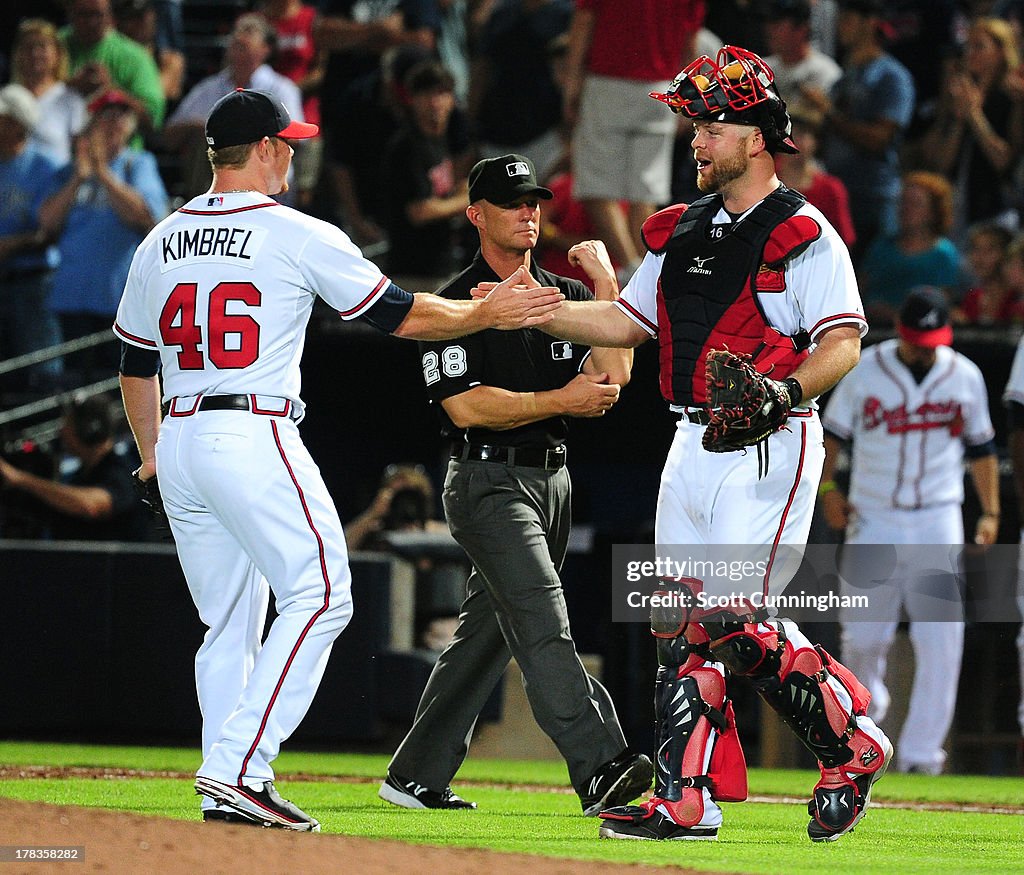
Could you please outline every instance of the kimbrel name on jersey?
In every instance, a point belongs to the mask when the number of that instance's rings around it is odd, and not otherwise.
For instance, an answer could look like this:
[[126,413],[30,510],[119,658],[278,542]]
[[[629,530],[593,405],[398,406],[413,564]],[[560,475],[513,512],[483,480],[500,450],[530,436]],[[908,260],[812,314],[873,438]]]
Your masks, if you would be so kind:
[[173,229],[159,238],[160,265],[162,273],[184,265],[214,262],[227,263],[253,270],[253,259],[260,250],[268,232],[265,228],[251,227],[235,227],[205,223],[186,225],[175,225]]

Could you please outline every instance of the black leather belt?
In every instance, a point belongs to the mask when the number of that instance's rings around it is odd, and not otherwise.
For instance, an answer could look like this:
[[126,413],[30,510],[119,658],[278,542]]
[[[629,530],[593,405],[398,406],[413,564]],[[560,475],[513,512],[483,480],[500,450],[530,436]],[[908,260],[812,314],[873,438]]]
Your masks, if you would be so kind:
[[710,418],[708,411],[700,408],[686,411],[683,415],[692,423],[705,426],[709,424]]
[[567,453],[564,445],[552,449],[537,447],[514,447],[472,444],[455,444],[451,449],[450,458],[462,461],[483,461],[515,466],[534,467],[549,470],[558,470],[565,466]]
[[[252,406],[252,396],[245,394],[227,394],[202,396],[196,405],[183,408],[179,405],[174,405],[174,416],[188,416],[200,411],[229,410],[251,411],[255,413],[274,416],[290,416],[292,409],[291,401],[286,401],[283,410],[263,410]],[[175,399],[162,404],[162,412],[165,417],[171,412],[172,405]]]

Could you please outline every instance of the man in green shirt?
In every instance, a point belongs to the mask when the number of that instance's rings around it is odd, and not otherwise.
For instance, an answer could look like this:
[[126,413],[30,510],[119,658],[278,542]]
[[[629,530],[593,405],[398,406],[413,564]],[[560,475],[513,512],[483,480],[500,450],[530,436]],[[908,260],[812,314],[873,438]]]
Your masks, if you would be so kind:
[[144,130],[157,130],[162,124],[165,111],[165,99],[156,62],[144,47],[115,30],[110,0],[71,0],[69,7],[70,25],[60,33],[68,49],[71,76],[68,84],[88,100],[95,95],[117,87],[131,99]]

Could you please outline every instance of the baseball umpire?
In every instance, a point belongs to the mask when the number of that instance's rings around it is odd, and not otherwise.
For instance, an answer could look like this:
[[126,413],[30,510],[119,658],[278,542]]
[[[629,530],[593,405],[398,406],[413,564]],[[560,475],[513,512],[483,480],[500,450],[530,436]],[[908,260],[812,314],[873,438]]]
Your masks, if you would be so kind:
[[[137,475],[152,486],[156,475],[189,589],[208,631],[196,659],[196,680],[203,721],[203,759],[195,784],[206,820],[237,821],[304,831],[318,830],[319,822],[277,794],[271,762],[307,711],[321,679],[333,641],[349,621],[352,609],[347,551],[337,511],[296,427],[303,413],[299,366],[305,331],[317,294],[348,319],[362,318],[387,333],[421,339],[453,337],[491,327],[516,328],[542,323],[562,299],[557,289],[526,293],[505,282],[484,302],[455,302],[432,295],[414,295],[394,285],[335,227],[280,205],[269,196],[285,191],[293,152],[288,140],[315,136],[317,126],[291,121],[282,103],[267,93],[240,89],[220,99],[209,115],[205,128],[214,180],[210,191],[191,200],[149,233],[135,254],[113,330],[123,342],[121,381],[124,403],[143,463]],[[278,614],[265,641],[261,640],[270,589],[275,593]]]
[[643,231],[649,253],[616,302],[568,302],[546,329],[562,338],[604,346],[635,346],[651,336],[659,341],[661,391],[679,420],[661,479],[655,525],[658,550],[673,546],[743,545],[760,553],[765,569],[754,593],[733,610],[699,607],[699,597],[729,584],[719,579],[679,579],[677,605],[651,618],[661,664],[656,683],[657,756],[655,795],[643,805],[602,811],[601,837],[627,839],[714,840],[723,821],[719,802],[746,799],[746,769],[726,695],[725,670],[746,677],[818,760],[821,776],[811,795],[807,832],[812,841],[832,841],[852,830],[864,815],[873,783],[881,777],[892,755],[891,743],[865,713],[870,696],[851,672],[810,641],[789,620],[773,619],[761,605],[785,589],[798,563],[778,561],[780,546],[806,544],[824,454],[822,430],[813,399],[834,384],[857,363],[865,321],[848,250],[820,211],[778,182],[772,154],[795,150],[788,113],[774,85],[772,72],[759,55],[728,45],[713,59],[703,55],[681,71],[666,94],[651,94],[691,120],[700,200],[665,209],[646,220]]
[[[585,815],[594,816],[605,806],[627,803],[649,787],[653,770],[648,757],[629,751],[607,690],[583,668],[571,637],[559,572],[566,552],[570,527],[570,481],[566,464],[568,417],[600,417],[615,403],[632,367],[631,349],[586,349],[528,328],[513,332],[484,331],[451,343],[421,343],[423,374],[431,401],[437,406],[445,436],[453,441],[444,492],[445,513],[452,532],[473,563],[457,629],[438,661],[423,692],[412,727],[393,758],[379,796],[406,808],[475,808],[451,791],[449,783],[464,761],[478,714],[514,655],[519,664],[534,717],[562,754]],[[478,162],[470,172],[468,218],[479,232],[480,249],[471,265],[439,292],[445,298],[464,301],[480,283],[493,283],[525,266],[540,285],[559,287],[570,301],[594,297],[584,283],[544,272],[531,260],[541,224],[540,201],[552,193],[537,184],[531,161],[513,153]],[[615,301],[619,285],[602,243],[590,241],[573,246],[568,257],[591,277],[601,300]]]

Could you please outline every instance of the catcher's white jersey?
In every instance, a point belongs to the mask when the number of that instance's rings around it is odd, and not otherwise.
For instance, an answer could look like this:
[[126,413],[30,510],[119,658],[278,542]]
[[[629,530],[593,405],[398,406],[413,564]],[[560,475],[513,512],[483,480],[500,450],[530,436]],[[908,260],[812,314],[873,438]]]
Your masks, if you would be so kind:
[[384,292],[389,282],[339,228],[281,205],[256,191],[199,195],[156,226],[140,245],[133,260],[113,329],[122,340],[140,347],[161,350],[164,397],[251,393],[287,398],[300,406],[300,363],[307,324],[318,293],[346,319],[363,315]]
[[[817,208],[806,202],[794,215],[811,217],[821,228],[821,235],[805,251],[786,264],[784,290],[777,292],[758,291],[756,296],[769,325],[786,335],[794,335],[803,330],[810,334],[812,342],[816,342],[824,331],[842,324],[857,324],[862,337],[868,330],[849,252],[836,231]],[[658,312],[662,305],[659,279],[665,256],[648,252],[640,266],[621,293],[618,303],[620,309],[653,337],[658,333]],[[712,221],[712,225],[731,223],[732,219],[722,208]],[[706,267],[709,283],[714,283],[714,266],[710,262]]]
[[858,365],[835,388],[822,419],[826,429],[841,438],[854,440],[849,501],[857,508],[915,509],[948,503],[962,504],[964,445],[981,445],[995,437],[987,402],[987,390],[981,372],[973,362],[948,347],[938,347],[936,362],[920,384],[897,356],[898,340],[888,340],[865,350]]

